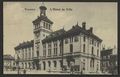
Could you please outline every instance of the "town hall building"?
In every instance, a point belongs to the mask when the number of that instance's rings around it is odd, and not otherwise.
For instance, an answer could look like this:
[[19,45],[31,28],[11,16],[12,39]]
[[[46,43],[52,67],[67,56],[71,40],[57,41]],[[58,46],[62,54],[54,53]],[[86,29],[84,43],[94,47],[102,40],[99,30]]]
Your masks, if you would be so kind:
[[33,21],[33,27],[34,38],[32,41],[24,42],[15,47],[15,51],[18,57],[16,60],[19,60],[19,64],[20,69],[25,69],[23,68],[30,69],[34,69],[40,71],[62,72],[66,71],[67,72],[72,72],[70,71],[78,72],[83,74],[87,74],[96,73],[100,72],[100,55],[102,39],[101,39],[93,33],[93,27],[91,27],[88,29],[86,29],[86,22],[82,22],[81,27],[78,23],[71,28],[71,29],[67,31],[63,29],[60,29],[56,31],[51,30],[54,23],[47,17],[46,12],[47,8],[44,6],[40,6],[40,16],[36,17],[38,18]]

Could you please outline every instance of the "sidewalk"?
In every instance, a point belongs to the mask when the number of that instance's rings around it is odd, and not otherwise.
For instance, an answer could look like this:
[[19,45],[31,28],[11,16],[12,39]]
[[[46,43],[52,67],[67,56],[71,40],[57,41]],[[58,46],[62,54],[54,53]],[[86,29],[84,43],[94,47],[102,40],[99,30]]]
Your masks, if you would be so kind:
[[[26,74],[69,74],[67,73],[55,72],[51,71],[53,72],[42,71],[38,70],[28,70],[27,69]],[[18,74],[18,73],[17,69],[16,71],[4,71],[4,74]],[[20,74],[23,74],[23,71],[21,69]]]

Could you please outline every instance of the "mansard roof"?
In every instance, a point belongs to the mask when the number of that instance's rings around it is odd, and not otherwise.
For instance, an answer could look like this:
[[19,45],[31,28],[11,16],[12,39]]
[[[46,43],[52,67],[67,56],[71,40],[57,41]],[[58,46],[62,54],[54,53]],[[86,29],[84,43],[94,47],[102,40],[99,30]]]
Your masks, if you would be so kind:
[[50,23],[53,24],[53,23],[49,18],[48,20],[47,16],[41,16],[39,17],[33,21],[33,24],[37,24],[38,23],[42,20]]
[[44,39],[43,38],[43,43],[46,42],[53,41],[57,39],[61,39],[73,36],[77,35],[81,33],[82,33],[88,36],[92,37],[97,40],[101,42],[102,42],[102,40],[91,32],[90,30],[87,30],[81,27],[77,24],[78,25],[73,26],[70,30],[66,31],[64,31],[59,35],[52,35],[52,34]]
[[13,56],[9,55],[4,55],[3,58],[5,60],[15,60],[15,58]]
[[19,45],[15,47],[15,50],[20,50],[18,49],[24,48],[33,47],[34,45],[34,40],[29,41],[25,42],[19,44]]

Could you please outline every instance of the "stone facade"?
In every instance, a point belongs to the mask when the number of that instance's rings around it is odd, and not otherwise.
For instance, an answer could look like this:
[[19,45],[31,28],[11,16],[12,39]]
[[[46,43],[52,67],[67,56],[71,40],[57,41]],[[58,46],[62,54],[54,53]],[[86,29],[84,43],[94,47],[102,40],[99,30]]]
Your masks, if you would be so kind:
[[33,40],[25,42],[24,42],[15,47],[16,61],[17,62],[18,60],[18,64],[20,68],[21,69],[33,69],[33,50],[34,52],[33,47]]
[[[70,29],[71,30],[66,31],[63,29],[58,30],[53,32],[51,28],[53,23],[46,15],[46,10],[48,9],[44,6],[40,6],[40,16],[38,16],[38,18],[33,21],[33,25],[34,27],[33,31],[34,35],[34,40],[33,45],[29,46],[31,47],[25,45],[25,47],[18,46],[18,48],[15,48],[16,52],[16,54],[18,54],[22,60],[20,59],[21,67],[25,68],[25,65],[26,65],[26,68],[28,68],[30,62],[30,68],[32,68],[38,70],[45,71],[64,72],[72,72],[72,71],[84,74],[97,73],[100,71],[100,58],[101,44],[102,40],[93,33],[93,29],[91,26],[90,29],[86,29],[86,22],[83,22],[81,27],[77,24]],[[31,58],[28,58],[27,53],[29,56],[28,52],[31,52],[32,56]],[[25,59],[22,58],[26,57]],[[31,50],[28,49],[30,48]],[[21,57],[20,55],[21,53]],[[25,64],[23,63],[27,63]],[[24,54],[24,57],[23,56]]]

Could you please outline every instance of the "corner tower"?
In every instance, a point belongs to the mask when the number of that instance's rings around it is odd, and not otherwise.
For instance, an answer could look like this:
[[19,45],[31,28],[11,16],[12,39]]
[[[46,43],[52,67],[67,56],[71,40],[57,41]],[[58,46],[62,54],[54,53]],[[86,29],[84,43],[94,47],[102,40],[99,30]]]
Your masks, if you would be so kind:
[[[53,23],[50,19],[48,19],[47,15],[46,17],[46,12],[47,8],[43,5],[39,7],[40,11],[40,16],[36,17],[38,18],[33,21],[33,25],[34,29],[33,28],[34,38],[34,59],[38,61],[37,62],[40,60],[40,56],[41,58],[43,54],[42,50],[43,52],[42,41],[42,40],[52,32],[51,28]],[[36,68],[39,69],[39,67]],[[38,64],[40,63],[35,63]]]

